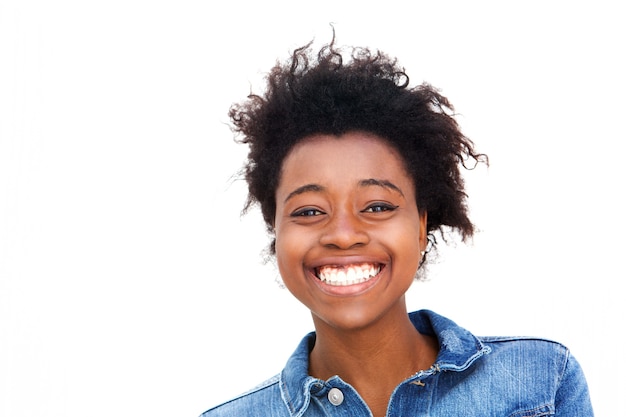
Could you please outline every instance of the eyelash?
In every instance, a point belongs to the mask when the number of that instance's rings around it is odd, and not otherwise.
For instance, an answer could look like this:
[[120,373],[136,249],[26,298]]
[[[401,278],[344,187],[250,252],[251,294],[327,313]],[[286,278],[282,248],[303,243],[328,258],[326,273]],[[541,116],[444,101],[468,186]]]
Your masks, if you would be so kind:
[[292,217],[310,217],[319,215],[325,213],[320,210],[313,208],[303,208],[305,209],[298,210],[291,214]]
[[383,203],[376,203],[369,206],[361,212],[378,213],[389,211],[392,211],[398,208],[399,206]]
[[[363,213],[381,213],[396,210],[399,206],[383,203],[375,203],[362,210]],[[303,208],[305,209],[298,210],[292,213],[290,217],[311,217],[325,214],[324,212],[318,209],[312,208]]]

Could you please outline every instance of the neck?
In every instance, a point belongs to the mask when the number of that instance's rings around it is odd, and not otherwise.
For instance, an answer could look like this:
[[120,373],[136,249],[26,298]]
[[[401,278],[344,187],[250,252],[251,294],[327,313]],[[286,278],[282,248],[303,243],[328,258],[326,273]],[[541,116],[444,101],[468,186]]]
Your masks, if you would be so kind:
[[419,333],[410,321],[404,303],[365,328],[351,329],[337,329],[326,324],[317,317],[313,316],[317,335],[315,345],[310,355],[310,374],[323,380],[337,375],[355,388],[368,404],[375,415],[384,415],[390,395],[397,385],[418,371],[427,369],[434,363],[438,350],[436,339]]

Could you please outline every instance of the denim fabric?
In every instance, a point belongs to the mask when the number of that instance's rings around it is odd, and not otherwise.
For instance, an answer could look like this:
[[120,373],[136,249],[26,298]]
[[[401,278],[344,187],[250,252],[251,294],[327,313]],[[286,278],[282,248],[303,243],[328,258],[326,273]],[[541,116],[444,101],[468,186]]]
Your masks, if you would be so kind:
[[[436,362],[429,370],[421,371],[397,386],[390,399],[386,416],[469,417],[473,416],[514,417],[553,416],[567,417],[593,416],[586,382],[582,370],[566,348],[560,344],[542,339],[511,337],[476,337],[453,322],[428,310],[422,310],[409,315],[419,333],[434,335],[439,339],[440,349]],[[357,392],[337,375],[326,381],[308,376],[308,363],[309,353],[315,342],[315,332],[304,338],[281,373],[252,390],[232,400],[205,412],[201,417],[274,417],[371,416],[369,409]]]

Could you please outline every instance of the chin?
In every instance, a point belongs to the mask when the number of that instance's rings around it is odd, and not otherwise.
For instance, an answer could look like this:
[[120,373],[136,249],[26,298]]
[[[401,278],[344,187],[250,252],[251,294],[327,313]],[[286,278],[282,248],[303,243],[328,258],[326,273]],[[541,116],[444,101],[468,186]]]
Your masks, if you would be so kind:
[[329,313],[326,312],[319,314],[314,311],[312,313],[316,327],[319,325],[327,326],[337,330],[347,331],[346,332],[363,330],[377,323],[384,314],[382,312],[377,315],[370,304],[359,308],[343,308],[335,309]]

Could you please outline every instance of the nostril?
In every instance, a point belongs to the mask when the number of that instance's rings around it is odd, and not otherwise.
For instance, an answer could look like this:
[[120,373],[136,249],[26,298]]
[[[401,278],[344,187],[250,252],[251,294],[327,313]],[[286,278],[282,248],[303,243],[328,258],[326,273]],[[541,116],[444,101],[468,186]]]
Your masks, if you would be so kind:
[[369,242],[369,238],[366,232],[346,231],[333,231],[322,235],[320,242],[323,245],[343,249],[347,249],[365,245]]
[[352,249],[360,247],[365,245],[367,243],[363,242],[356,242],[358,243],[350,244],[342,244],[334,243],[324,244],[324,246],[333,249]]

